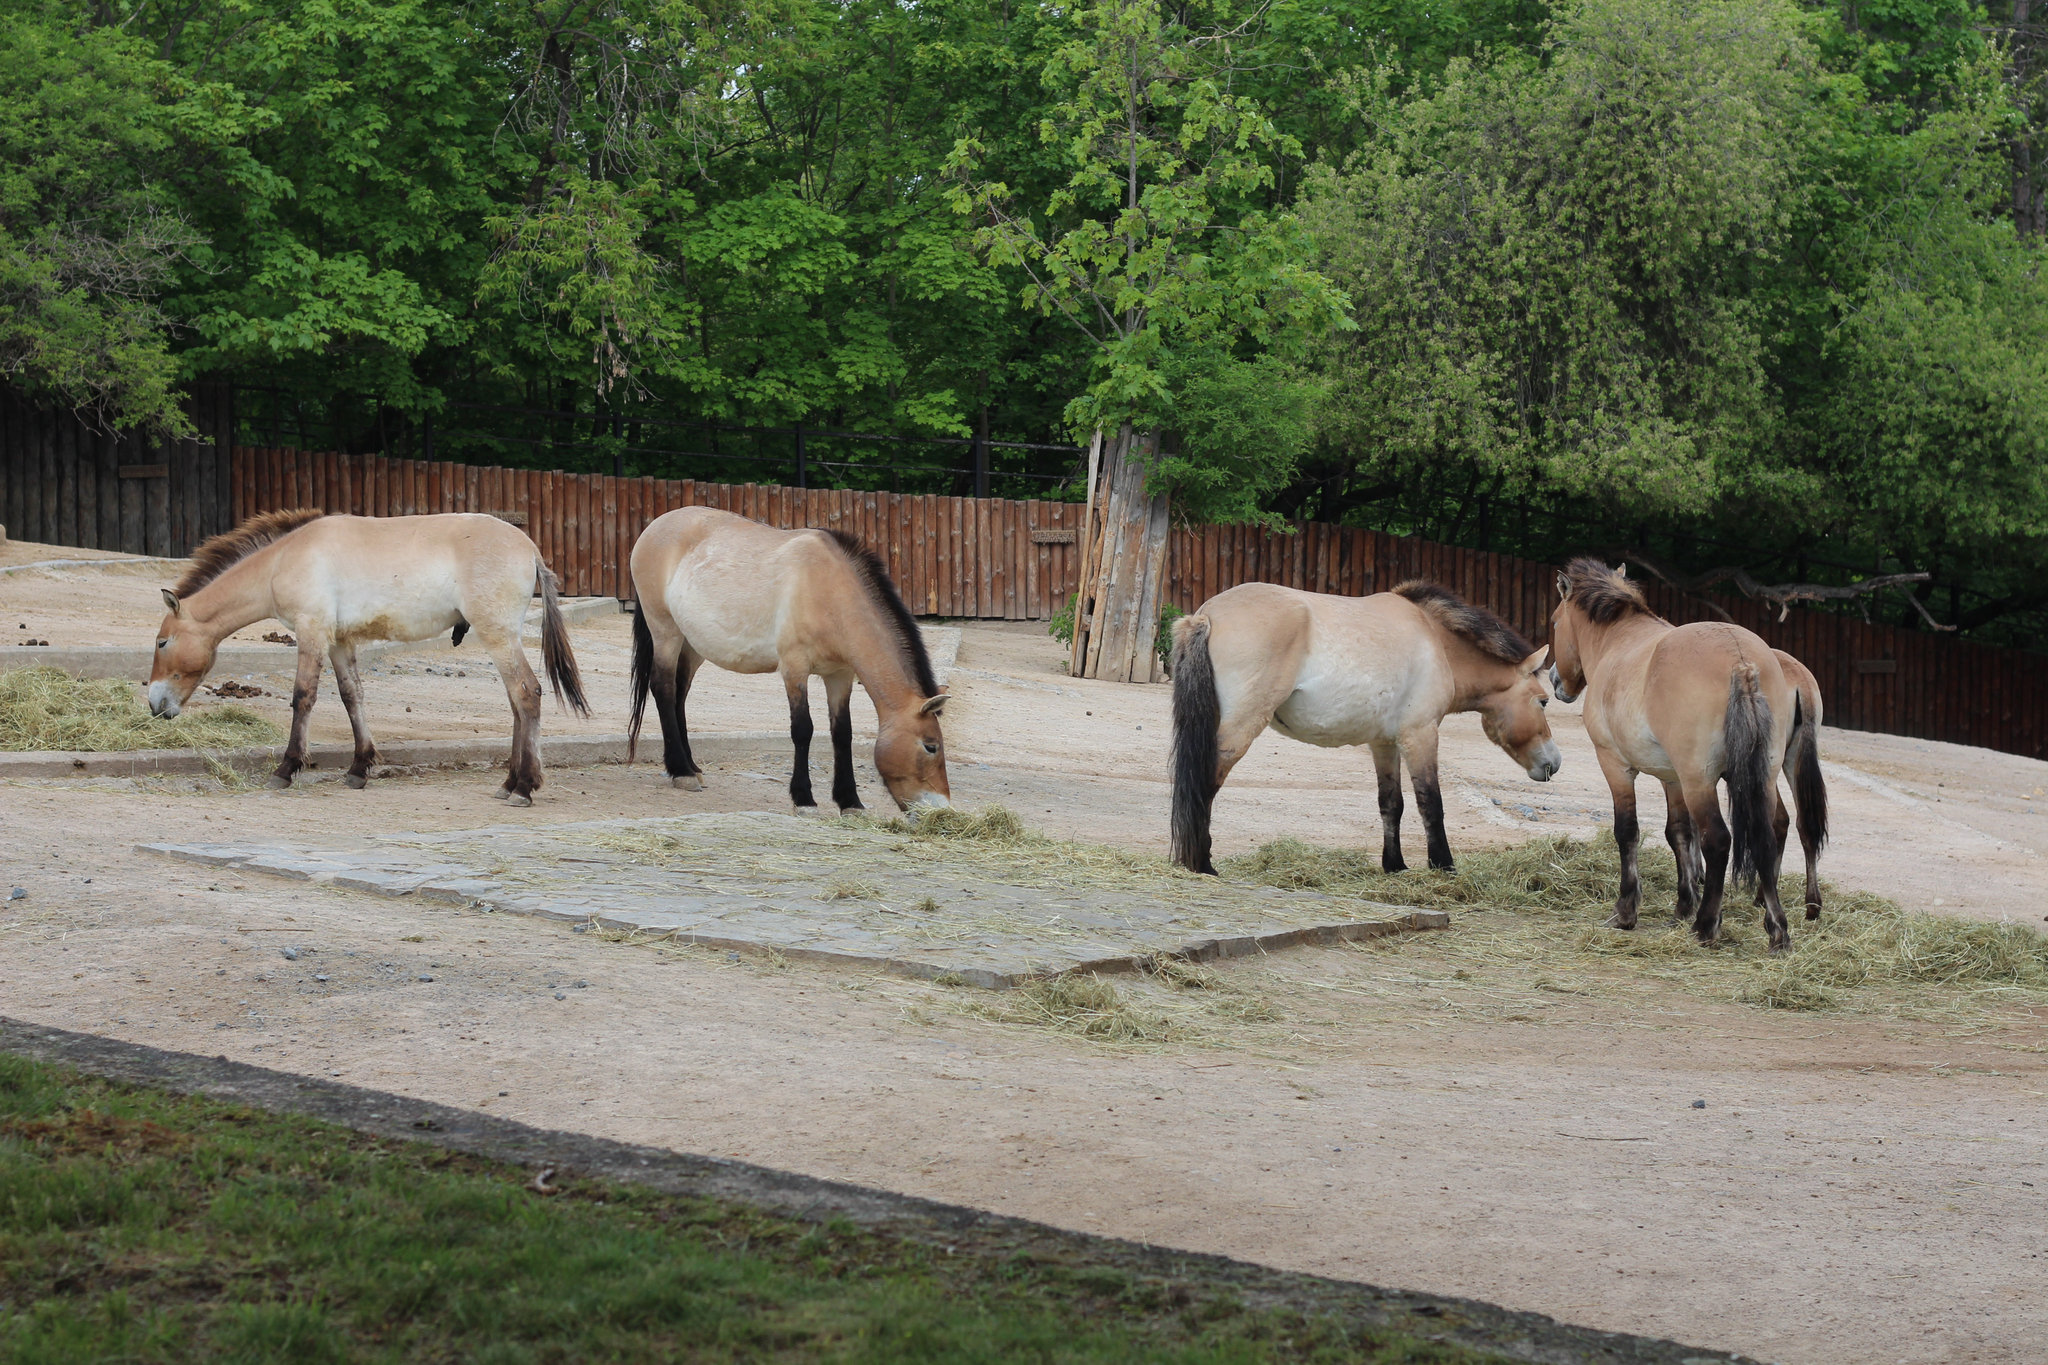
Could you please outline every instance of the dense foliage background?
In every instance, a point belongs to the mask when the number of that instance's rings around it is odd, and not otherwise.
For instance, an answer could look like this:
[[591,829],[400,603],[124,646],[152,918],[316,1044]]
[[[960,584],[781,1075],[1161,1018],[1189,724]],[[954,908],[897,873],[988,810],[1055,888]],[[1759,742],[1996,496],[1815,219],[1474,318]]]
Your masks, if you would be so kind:
[[[432,422],[439,454],[582,467],[616,458],[653,473],[662,421],[1055,443],[1128,415],[1167,433],[1166,479],[1189,517],[1314,516],[1534,554],[1631,547],[1684,572],[1737,563],[1768,579],[1926,570],[1925,606],[1985,638],[2038,644],[2048,596],[2048,278],[2044,278],[2041,39],[2028,0],[1843,0],[1279,0],[1158,6],[1149,0],[770,0],[743,8],[665,0],[0,0],[0,378],[124,422],[177,423],[180,382],[235,381],[245,424],[283,440],[418,453]],[[889,459],[960,464],[960,452],[840,444],[833,479],[878,482]],[[1051,487],[1072,473],[1071,454],[1001,448],[999,492]],[[732,430],[676,443],[763,456],[759,478],[785,478],[787,451]],[[1896,595],[1873,608],[1908,625],[1919,619]]]

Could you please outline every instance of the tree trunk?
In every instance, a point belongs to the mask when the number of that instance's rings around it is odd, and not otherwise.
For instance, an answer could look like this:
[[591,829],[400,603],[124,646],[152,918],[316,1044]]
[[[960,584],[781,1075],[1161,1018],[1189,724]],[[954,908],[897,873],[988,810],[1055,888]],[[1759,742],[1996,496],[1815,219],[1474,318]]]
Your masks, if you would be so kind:
[[1149,465],[1159,446],[1157,433],[1136,433],[1126,424],[1108,445],[1097,503],[1102,512],[1089,525],[1090,551],[1084,556],[1086,581],[1080,586],[1076,615],[1078,676],[1148,683],[1163,677],[1154,647],[1163,592],[1169,523],[1167,496],[1148,496],[1144,488]]

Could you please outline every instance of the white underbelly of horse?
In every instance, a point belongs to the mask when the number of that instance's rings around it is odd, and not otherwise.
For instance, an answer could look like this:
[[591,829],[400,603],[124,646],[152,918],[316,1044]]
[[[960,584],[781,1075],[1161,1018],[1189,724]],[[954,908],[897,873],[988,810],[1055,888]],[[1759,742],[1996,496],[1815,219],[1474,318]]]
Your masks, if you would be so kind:
[[1305,678],[1275,712],[1270,727],[1289,738],[1320,747],[1338,747],[1387,742],[1397,739],[1411,711],[1407,690],[1381,680],[1355,676],[1345,681]]
[[[333,639],[352,644],[383,640],[406,642],[424,640],[448,632],[464,618],[451,600],[415,600],[408,602],[391,602],[363,605],[355,610],[342,613],[333,624]],[[293,623],[303,631],[305,627],[299,623]]]
[[673,594],[668,603],[672,615],[690,648],[714,665],[732,672],[753,674],[777,671],[780,663],[777,639],[779,632],[775,614],[724,613],[683,593]]

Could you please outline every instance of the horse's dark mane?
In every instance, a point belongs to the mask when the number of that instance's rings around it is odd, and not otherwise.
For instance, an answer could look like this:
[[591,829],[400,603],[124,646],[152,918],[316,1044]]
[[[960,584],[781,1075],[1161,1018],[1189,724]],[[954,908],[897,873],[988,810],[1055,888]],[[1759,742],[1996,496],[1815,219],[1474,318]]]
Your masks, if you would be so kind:
[[1442,586],[1423,580],[1412,580],[1398,585],[1392,591],[1412,602],[1450,632],[1471,644],[1487,657],[1501,663],[1519,665],[1536,649],[1505,622],[1489,610],[1466,602]]
[[1564,573],[1570,589],[1569,598],[1593,624],[1606,625],[1631,615],[1655,616],[1640,588],[1599,559],[1582,556],[1572,560]]
[[208,539],[192,552],[193,566],[171,591],[182,599],[198,591],[242,559],[291,532],[326,515],[322,509],[301,508],[266,512],[251,516],[234,529]]
[[919,627],[900,595],[880,557],[856,537],[834,529],[824,530],[844,555],[869,595],[893,627],[901,651],[922,694],[928,698],[939,694],[939,689]]

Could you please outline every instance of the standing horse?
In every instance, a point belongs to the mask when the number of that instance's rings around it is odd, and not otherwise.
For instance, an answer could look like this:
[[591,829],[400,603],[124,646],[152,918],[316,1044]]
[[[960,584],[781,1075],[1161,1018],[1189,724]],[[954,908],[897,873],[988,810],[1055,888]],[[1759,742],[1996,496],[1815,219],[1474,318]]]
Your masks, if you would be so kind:
[[[1595,559],[1579,558],[1557,579],[1561,600],[1552,617],[1552,687],[1562,701],[1585,696],[1584,723],[1613,796],[1615,835],[1622,859],[1621,885],[1610,927],[1634,929],[1640,906],[1635,778],[1645,772],[1662,781],[1667,797],[1667,835],[1678,865],[1677,917],[1693,916],[1695,934],[1705,943],[1717,939],[1731,854],[1738,882],[1755,878],[1773,951],[1789,947],[1789,933],[1778,891],[1778,867],[1790,821],[1775,788],[1787,755],[1797,743],[1794,777],[1804,836],[1812,828],[1814,855],[1825,832],[1825,803],[1810,716],[1778,653],[1757,635],[1732,623],[1705,622],[1676,626],[1653,613],[1636,585]],[[1723,820],[1717,787],[1724,780],[1729,790],[1729,820]]]
[[810,676],[823,676],[834,752],[833,799],[841,810],[861,809],[852,767],[850,693],[857,680],[874,702],[880,724],[874,754],[877,771],[899,808],[949,805],[949,790],[939,718],[947,697],[935,681],[920,631],[878,557],[854,539],[834,530],[777,530],[719,509],[692,507],[669,512],[652,522],[637,540],[629,560],[639,606],[635,614],[630,752],[635,755],[645,704],[651,690],[664,738],[666,771],[679,789],[702,790],[702,776],[689,751],[684,708],[691,683],[704,661],[738,673],[779,672],[787,693],[795,758],[789,792],[797,809],[815,809],[808,758],[813,731],[808,692]]
[[301,766],[324,656],[331,663],[356,745],[346,784],[361,789],[377,753],[362,711],[355,650],[366,640],[419,641],[452,629],[456,644],[473,628],[496,665],[513,711],[514,729],[508,777],[498,796],[526,806],[542,780],[539,741],[540,686],[520,643],[532,595],[542,597],[542,654],[558,699],[589,714],[558,603],[556,581],[528,536],[495,516],[450,514],[378,518],[326,515],[315,508],[261,513],[197,548],[193,566],[175,588],[162,592],[168,611],[159,630],[148,690],[151,713],[173,718],[213,665],[219,642],[247,624],[274,617],[292,629],[299,640],[290,739],[270,785],[286,788]]
[[1406,870],[1398,835],[1403,806],[1399,771],[1405,758],[1426,828],[1429,866],[1452,869],[1438,778],[1438,730],[1446,713],[1478,710],[1486,736],[1539,781],[1549,780],[1562,761],[1542,710],[1549,700],[1535,675],[1544,656],[1493,614],[1419,580],[1364,598],[1316,594],[1265,583],[1244,584],[1219,594],[1174,624],[1173,857],[1190,870],[1212,874],[1210,825],[1214,798],[1226,778],[1267,725],[1292,738],[1323,747],[1370,745],[1377,776],[1383,831],[1382,869],[1391,873]]

